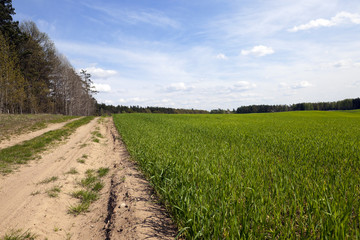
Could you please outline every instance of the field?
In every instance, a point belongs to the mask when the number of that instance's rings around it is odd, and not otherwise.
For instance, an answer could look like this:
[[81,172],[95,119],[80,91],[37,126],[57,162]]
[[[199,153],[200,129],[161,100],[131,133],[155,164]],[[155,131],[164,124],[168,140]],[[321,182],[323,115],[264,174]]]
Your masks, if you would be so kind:
[[137,161],[170,211],[184,237],[191,239],[200,238],[204,239],[265,238],[356,239],[360,238],[360,195],[360,111],[310,112],[297,112],[239,115],[189,115],[123,114],[115,115],[114,120],[131,156]]

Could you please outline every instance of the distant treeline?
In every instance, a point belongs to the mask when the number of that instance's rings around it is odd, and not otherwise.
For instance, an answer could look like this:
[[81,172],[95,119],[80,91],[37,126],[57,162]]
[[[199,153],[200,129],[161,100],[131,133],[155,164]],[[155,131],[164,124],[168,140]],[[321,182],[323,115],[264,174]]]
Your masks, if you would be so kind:
[[110,114],[133,113],[153,113],[176,114],[209,114],[207,113],[216,114],[233,114],[256,113],[285,112],[288,111],[316,110],[324,111],[335,110],[345,110],[360,109],[360,97],[355,99],[347,99],[339,101],[331,102],[305,103],[300,103],[289,105],[258,105],[242,106],[236,109],[230,110],[218,109],[214,109],[209,112],[205,110],[187,109],[182,109],[159,107],[151,107],[129,106],[124,106],[120,105],[116,106],[103,104],[96,104],[96,114],[99,115]]
[[256,113],[279,112],[291,111],[314,110],[326,111],[333,110],[345,110],[360,109],[360,98],[353,99],[347,99],[339,101],[329,102],[307,103],[301,103],[289,105],[258,105],[242,106],[236,109],[236,113]]
[[40,32],[35,23],[30,21],[21,23],[14,21],[12,17],[15,13],[11,0],[0,0],[0,113],[47,113],[71,115],[91,115],[95,113],[95,100],[93,97],[94,92],[91,85],[90,75],[83,70],[79,75],[65,57],[57,51],[54,44],[50,39],[46,33]]
[[166,108],[164,107],[151,107],[129,106],[123,106],[119,105],[117,106],[102,104],[97,104],[97,108],[96,106],[98,116],[99,115],[108,114],[129,113],[154,113],[175,114],[204,114],[209,113],[209,112],[205,110],[185,109]]
[[236,113],[240,114],[249,113],[263,113],[278,112],[295,111],[316,110],[320,111],[341,110],[347,110],[360,109],[360,98],[353,99],[347,99],[339,101],[328,102],[306,103],[300,103],[289,105],[256,105],[242,106],[232,110],[217,109],[211,110],[210,114],[211,113],[216,114]]

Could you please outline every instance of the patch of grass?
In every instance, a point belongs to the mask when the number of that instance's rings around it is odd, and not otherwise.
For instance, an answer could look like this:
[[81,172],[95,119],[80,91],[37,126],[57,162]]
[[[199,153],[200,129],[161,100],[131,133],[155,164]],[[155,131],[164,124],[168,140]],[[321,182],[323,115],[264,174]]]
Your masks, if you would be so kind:
[[102,134],[98,131],[93,131],[91,134],[95,137],[99,138],[103,138]]
[[106,176],[108,174],[109,170],[109,168],[102,168],[104,167],[100,168],[97,170],[98,175],[100,178]]
[[51,182],[54,182],[58,180],[58,177],[56,176],[52,176],[54,177],[47,178],[37,184],[47,184]]
[[[102,134],[97,130],[95,131],[94,131],[90,134],[94,135],[92,137],[92,141],[98,143],[100,142],[99,138],[103,138]],[[99,129],[98,127],[97,129]]]
[[67,231],[66,236],[65,240],[66,239],[67,240],[71,240],[71,239],[73,235],[73,233],[68,233]]
[[67,173],[66,171],[66,174],[70,174],[75,175],[73,174],[78,174],[78,172],[75,168],[71,168]]
[[88,155],[87,154],[83,154],[82,157],[83,159],[87,159],[88,157]]
[[58,196],[61,191],[61,187],[59,186],[55,186],[50,189],[45,192],[49,195],[48,196],[53,198],[58,197]]
[[40,191],[36,191],[34,192],[33,192],[29,195],[34,196],[42,193]]
[[79,184],[84,188],[80,190],[76,191],[71,194],[74,198],[80,199],[80,203],[76,205],[71,205],[69,208],[68,213],[76,215],[80,214],[80,213],[88,211],[88,209],[91,203],[95,201],[99,198],[99,194],[98,192],[104,187],[104,183],[100,180],[100,175],[104,176],[110,171],[106,168],[99,168],[98,170],[88,169],[85,173],[85,178],[81,180]]
[[84,143],[80,145],[80,148],[83,148],[87,146],[87,145],[88,144]]
[[77,159],[77,162],[80,163],[84,164],[85,163],[85,159],[82,159],[81,158]]
[[98,194],[96,192],[87,190],[80,190],[72,193],[72,196],[76,198],[81,200],[81,202],[88,202],[90,203],[96,201],[98,198]]
[[95,176],[91,174],[92,175],[87,175],[87,177],[86,178],[81,180],[81,185],[86,188],[92,188],[92,187],[98,180],[99,179]]
[[37,237],[37,235],[32,233],[28,230],[24,232],[21,230],[12,230],[10,233],[6,234],[5,235],[5,236],[0,238],[0,240],[35,240]]
[[89,202],[82,202],[76,205],[72,205],[69,207],[68,212],[69,214],[78,215],[84,212],[87,212],[89,208],[90,204]]
[[38,158],[40,153],[46,150],[50,144],[61,141],[66,138],[70,136],[77,128],[90,122],[94,117],[90,116],[91,117],[85,117],[74,121],[67,124],[62,128],[57,130],[47,132],[42,135],[37,137],[33,139],[11,147],[0,150],[0,173],[4,174],[11,172],[12,168],[17,164],[24,164],[31,160]]
[[104,186],[103,182],[98,181],[98,182],[95,183],[92,188],[92,191],[99,192]]

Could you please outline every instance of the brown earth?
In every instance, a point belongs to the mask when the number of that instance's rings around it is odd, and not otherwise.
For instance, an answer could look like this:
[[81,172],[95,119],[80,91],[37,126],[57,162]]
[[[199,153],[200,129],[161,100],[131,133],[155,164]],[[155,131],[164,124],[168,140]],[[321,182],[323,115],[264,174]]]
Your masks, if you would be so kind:
[[[98,118],[88,124],[79,128],[65,143],[58,145],[44,153],[40,160],[32,161],[29,165],[21,166],[16,172],[6,176],[0,176],[0,238],[13,230],[27,230],[37,235],[37,239],[174,239],[177,231],[175,227],[162,206],[158,204],[149,184],[138,170],[136,164],[131,160],[124,146],[120,140],[111,118],[102,119]],[[80,189],[79,181],[85,177],[85,171],[89,169],[99,169],[101,166],[110,168],[109,174],[102,179],[105,185],[98,200],[91,204],[88,212],[75,216],[68,213],[69,206],[76,205],[80,201],[71,196],[72,192]],[[47,192],[54,186],[60,187],[61,191],[57,197],[50,197]],[[99,131],[103,137],[99,138],[99,142],[94,142],[93,131]],[[48,183],[39,182],[52,177],[58,177],[56,181]],[[69,170],[75,168],[79,174],[68,174]],[[78,159],[83,159],[86,163],[80,163]]]

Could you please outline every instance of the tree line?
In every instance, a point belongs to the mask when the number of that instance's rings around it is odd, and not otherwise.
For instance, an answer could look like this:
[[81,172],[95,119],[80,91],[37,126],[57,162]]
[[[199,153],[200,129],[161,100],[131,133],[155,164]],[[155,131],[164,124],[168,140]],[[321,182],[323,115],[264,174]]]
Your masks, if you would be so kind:
[[97,92],[92,89],[92,83],[90,74],[83,70],[79,74],[70,63],[65,56],[58,52],[54,44],[46,33],[40,32],[35,23],[31,21],[21,22],[14,21],[12,16],[16,14],[11,0],[0,0],[0,113],[46,113],[72,115],[91,115],[95,113],[96,107],[96,101],[93,96]]
[[328,102],[306,103],[300,103],[288,105],[256,105],[242,106],[232,110],[232,111],[228,110],[218,109],[211,110],[210,113],[215,114],[223,114],[236,113],[240,114],[249,113],[263,113],[278,112],[295,111],[316,110],[320,111],[343,110],[347,110],[360,109],[360,98],[356,98],[354,99],[346,99],[338,101]]
[[346,99],[338,101],[328,102],[306,103],[300,103],[289,105],[258,105],[242,106],[236,109],[236,113],[259,113],[276,112],[293,111],[316,110],[322,111],[337,110],[347,110],[360,109],[360,98],[353,99]]
[[186,109],[167,108],[163,107],[152,107],[130,106],[124,106],[120,105],[116,106],[103,104],[97,104],[97,108],[96,106],[98,116],[99,115],[109,114],[128,113],[154,113],[175,114],[203,114],[210,113],[206,110]]

